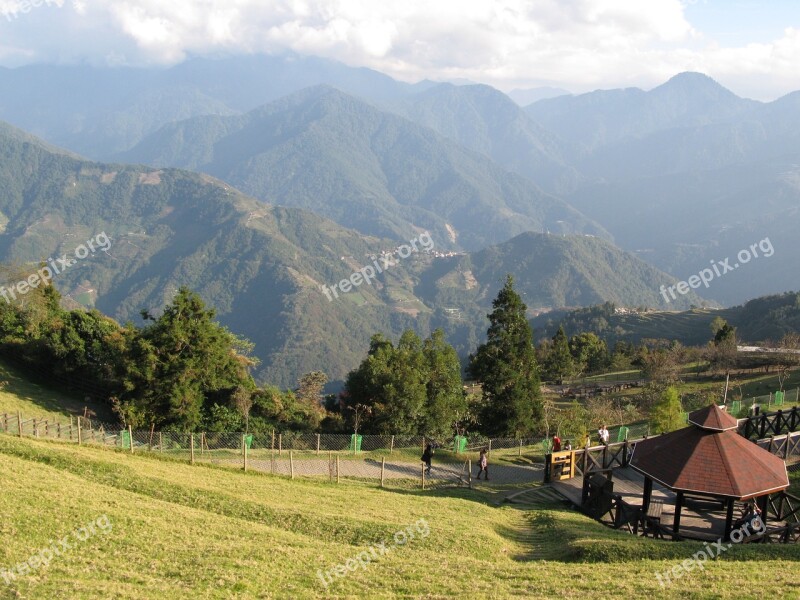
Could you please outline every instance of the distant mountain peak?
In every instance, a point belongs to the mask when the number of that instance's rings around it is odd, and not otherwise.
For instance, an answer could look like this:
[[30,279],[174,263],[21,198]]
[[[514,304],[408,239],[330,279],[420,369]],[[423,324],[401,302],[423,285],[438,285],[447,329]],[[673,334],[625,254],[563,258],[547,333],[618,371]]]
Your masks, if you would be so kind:
[[708,75],[697,72],[682,72],[672,77],[664,83],[650,90],[650,94],[671,93],[677,92],[682,93],[697,94],[705,96],[726,96],[732,98],[739,98],[735,94],[720,84]]

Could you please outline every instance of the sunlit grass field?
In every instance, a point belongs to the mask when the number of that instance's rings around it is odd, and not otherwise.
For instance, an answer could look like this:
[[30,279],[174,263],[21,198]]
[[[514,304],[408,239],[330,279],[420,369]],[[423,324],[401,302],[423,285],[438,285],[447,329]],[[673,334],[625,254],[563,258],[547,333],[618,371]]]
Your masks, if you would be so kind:
[[[588,598],[597,594],[695,598],[795,597],[800,589],[800,546],[736,546],[702,571],[689,572],[670,587],[661,588],[655,576],[695,553],[702,545],[644,540],[606,528],[557,503],[530,506],[494,505],[495,497],[483,490],[397,491],[380,490],[373,484],[350,482],[340,484],[283,478],[200,465],[192,466],[162,457],[0,435],[0,569],[9,569],[87,523],[107,516],[111,531],[98,533],[50,562],[7,584],[0,576],[0,598],[257,598],[370,597]],[[424,518],[429,531],[352,571],[346,569],[347,561],[382,543],[393,546],[397,532],[419,523]],[[319,574],[345,564],[346,574],[325,585]]]

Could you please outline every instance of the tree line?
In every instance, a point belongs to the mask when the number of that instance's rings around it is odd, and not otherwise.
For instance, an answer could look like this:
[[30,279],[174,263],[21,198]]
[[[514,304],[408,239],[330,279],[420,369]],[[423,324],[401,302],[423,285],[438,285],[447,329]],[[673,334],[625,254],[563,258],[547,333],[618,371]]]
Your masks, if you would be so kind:
[[[257,364],[251,343],[222,327],[197,293],[182,287],[158,317],[142,310],[144,325],[119,324],[96,310],[64,310],[58,290],[46,284],[26,295],[24,303],[0,303],[0,352],[61,380],[92,384],[126,426],[184,431],[244,431],[263,433],[275,429],[311,431],[422,435],[438,438],[475,431],[488,436],[516,437],[567,431],[577,439],[599,421],[620,422],[641,416],[640,409],[653,409],[657,428],[673,427],[681,406],[673,390],[683,364],[695,357],[693,351],[673,342],[646,340],[638,346],[618,341],[612,350],[594,333],[579,333],[568,339],[563,328],[536,346],[522,301],[509,274],[492,305],[486,339],[468,359],[465,370],[479,392],[468,394],[462,379],[462,363],[440,329],[423,340],[412,330],[405,331],[396,344],[379,333],[373,336],[365,359],[347,376],[342,393],[322,397],[328,377],[320,371],[304,374],[293,391],[256,385],[249,370]],[[612,368],[638,368],[649,381],[637,403],[603,400],[557,408],[541,394],[542,380],[555,382]],[[737,366],[735,329],[720,319],[712,324],[712,340],[704,351],[707,367],[730,371]],[[784,374],[795,364],[791,358],[777,359]]]

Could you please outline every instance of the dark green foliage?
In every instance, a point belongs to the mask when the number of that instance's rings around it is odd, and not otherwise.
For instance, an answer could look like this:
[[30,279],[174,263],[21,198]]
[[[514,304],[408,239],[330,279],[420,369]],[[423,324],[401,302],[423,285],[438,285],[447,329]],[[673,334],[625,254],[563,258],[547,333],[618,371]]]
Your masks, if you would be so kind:
[[131,358],[127,363],[123,378],[125,390],[120,397],[120,411],[127,421],[137,427],[154,423],[157,427],[184,430],[197,430],[203,422],[204,404],[209,394],[221,390],[228,390],[231,398],[240,385],[249,390],[255,387],[247,369],[252,363],[246,356],[253,346],[238,338],[214,321],[215,311],[207,308],[199,296],[185,288],[181,288],[173,301],[153,323],[140,330],[133,341]]
[[582,333],[572,336],[569,342],[569,348],[575,364],[576,371],[583,373],[591,373],[598,372],[608,367],[610,359],[606,342],[593,333],[590,332],[586,333]]
[[370,433],[398,434],[420,434],[432,436],[447,436],[452,433],[454,421],[467,409],[460,374],[460,366],[454,350],[445,342],[442,330],[435,331],[430,338],[422,342],[412,330],[406,330],[396,346],[380,334],[373,336],[367,358],[347,377],[344,393],[344,416],[354,431],[357,416],[361,422],[358,430]]
[[564,379],[573,375],[575,368],[574,362],[566,336],[563,327],[559,328],[552,340],[553,343],[548,352],[543,365],[543,371],[548,380],[560,382]]
[[481,430],[487,435],[504,436],[519,436],[529,434],[537,429],[541,417],[542,405],[538,367],[532,342],[532,332],[526,318],[526,306],[514,290],[513,279],[509,274],[504,286],[493,303],[494,310],[488,316],[490,324],[487,334],[487,342],[481,345],[471,357],[468,369],[470,376],[482,384],[483,402],[480,415]]

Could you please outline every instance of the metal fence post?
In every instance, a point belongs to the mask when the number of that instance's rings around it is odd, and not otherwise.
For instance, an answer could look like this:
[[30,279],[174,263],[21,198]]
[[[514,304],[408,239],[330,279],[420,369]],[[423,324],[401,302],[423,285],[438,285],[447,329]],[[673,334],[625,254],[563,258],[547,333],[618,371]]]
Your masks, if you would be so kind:
[[243,461],[243,468],[245,472],[248,470],[248,451],[246,441],[246,434],[242,434],[242,439]]
[[194,464],[195,462],[194,442],[194,438],[193,433],[190,433],[190,464]]
[[382,457],[381,464],[380,486],[382,489],[384,486],[384,479],[385,461],[385,457]]
[[22,437],[23,436],[22,425],[22,421],[21,414],[18,410],[17,414],[18,428],[18,437]]
[[82,443],[82,430],[81,421],[82,417],[78,416],[77,419],[77,432],[78,444],[81,445]]
[[290,479],[294,480],[294,468],[293,455],[293,451],[291,450],[289,451],[290,467]]
[[130,424],[128,427],[129,439],[130,453],[133,454],[134,450],[133,438],[132,433],[132,427]]

